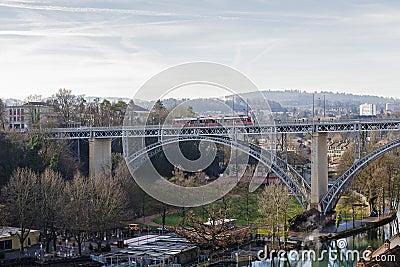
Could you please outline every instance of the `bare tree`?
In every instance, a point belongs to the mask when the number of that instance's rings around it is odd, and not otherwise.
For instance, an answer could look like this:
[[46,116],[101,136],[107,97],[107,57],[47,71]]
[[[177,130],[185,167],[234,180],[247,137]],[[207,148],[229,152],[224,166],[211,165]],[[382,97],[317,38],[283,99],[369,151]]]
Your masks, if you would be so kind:
[[101,121],[102,119],[100,113],[100,98],[94,98],[92,102],[90,102],[88,108],[89,108],[89,112],[91,116],[91,126],[99,126],[101,125]]
[[85,234],[87,234],[90,229],[90,224],[89,220],[90,214],[90,197],[88,194],[88,186],[87,179],[81,175],[77,173],[72,181],[67,182],[65,191],[66,199],[65,197],[66,203],[64,210],[64,214],[63,218],[65,222],[65,227],[74,237],[76,241],[78,246],[78,251],[80,255],[82,252],[82,245],[84,238]]
[[71,90],[65,89],[59,89],[59,90],[56,94],[53,99],[53,103],[54,109],[58,114],[60,119],[60,123],[64,126],[68,126],[69,125],[75,121],[77,117],[76,110],[78,106],[77,96],[73,95]]
[[65,183],[63,179],[59,173],[57,173],[50,169],[46,169],[42,174],[39,179],[38,188],[38,213],[37,220],[38,218],[38,223],[44,234],[46,251],[49,253],[50,241],[53,241],[53,247],[56,251],[56,231],[62,218],[65,201]]
[[0,204],[0,225],[9,225],[10,214],[9,214],[10,212],[6,210],[5,206],[2,204]]
[[186,238],[193,243],[197,245],[202,249],[214,251],[223,250],[234,245],[242,244],[249,236],[251,231],[250,227],[238,227],[232,224],[232,222],[226,218],[226,213],[221,209],[210,208],[207,212],[209,218],[207,222],[203,220],[202,216],[198,216],[191,210],[187,213],[185,221],[182,221],[179,226],[174,228],[174,230],[178,235]]
[[2,195],[4,199],[5,207],[11,217],[13,224],[19,228],[19,231],[10,234],[17,236],[20,243],[20,253],[22,254],[24,250],[24,243],[28,236],[34,224],[37,213],[36,211],[38,195],[38,177],[32,170],[25,168],[24,169],[18,168],[11,177],[7,185],[2,189]]
[[261,216],[260,220],[265,224],[269,226],[272,231],[271,235],[272,237],[272,246],[276,245],[275,244],[275,239],[278,239],[279,245],[280,246],[279,236],[287,237],[286,236],[288,229],[287,220],[288,222],[288,213],[290,205],[290,198],[288,189],[286,186],[279,184],[271,184],[264,189],[261,194],[258,201],[258,206]]
[[88,185],[88,194],[90,201],[90,216],[89,216],[91,231],[96,234],[96,241],[98,249],[100,250],[102,242],[109,232],[112,229],[120,225],[121,222],[124,217],[126,204],[121,186],[115,178],[103,175],[96,175],[98,176],[89,177],[87,181]]
[[386,184],[387,186],[388,195],[389,199],[389,205],[390,209],[396,209],[397,207],[398,201],[399,203],[397,194],[399,189],[400,179],[399,174],[400,176],[400,167],[398,163],[398,157],[399,155],[398,150],[392,152],[388,154],[385,161],[386,165],[386,170],[388,174],[388,182],[383,184]]
[[6,126],[6,108],[4,103],[2,99],[0,99],[0,130],[5,131],[6,127],[5,124]]
[[117,156],[116,161],[115,175],[114,179],[116,179],[121,186],[123,193],[127,210],[126,211],[126,216],[128,220],[136,217],[145,216],[146,204],[149,204],[150,197],[146,197],[147,195],[140,187],[135,181],[129,171],[124,158],[121,156]]
[[351,167],[354,162],[354,145],[352,142],[348,147],[348,148],[343,154],[340,158],[340,160],[336,170],[338,175],[340,175],[346,171],[347,169]]

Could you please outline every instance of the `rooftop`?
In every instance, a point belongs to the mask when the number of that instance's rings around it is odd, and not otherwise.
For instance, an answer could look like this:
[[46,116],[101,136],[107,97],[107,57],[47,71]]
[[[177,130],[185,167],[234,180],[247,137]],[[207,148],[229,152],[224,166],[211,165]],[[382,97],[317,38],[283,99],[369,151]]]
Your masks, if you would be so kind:
[[[10,235],[18,232],[20,232],[20,228],[11,227],[7,226],[0,226],[0,238],[6,238],[12,236]],[[35,230],[31,229],[30,232],[36,232],[39,230]]]
[[169,258],[173,258],[174,256],[186,251],[198,248],[196,246],[188,242],[188,239],[170,236],[146,235],[135,238],[129,239],[124,241],[124,245],[127,247],[116,252],[104,255],[105,258],[112,257],[112,258],[116,257],[125,258],[123,257],[138,258],[144,258],[156,260],[164,260]]

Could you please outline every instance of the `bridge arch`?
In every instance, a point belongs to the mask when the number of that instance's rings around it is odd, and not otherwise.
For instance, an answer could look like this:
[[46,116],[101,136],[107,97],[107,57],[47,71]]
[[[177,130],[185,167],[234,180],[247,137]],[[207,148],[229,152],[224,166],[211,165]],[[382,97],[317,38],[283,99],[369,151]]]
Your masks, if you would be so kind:
[[336,205],[340,197],[344,191],[356,175],[366,168],[369,164],[379,158],[384,154],[400,146],[400,138],[384,145],[368,154],[365,156],[354,162],[352,166],[348,169],[339,177],[321,200],[320,205],[324,214],[326,214],[331,211]]
[[151,158],[162,150],[163,145],[166,145],[183,141],[190,141],[205,140],[214,142],[220,144],[234,147],[243,152],[253,157],[263,164],[270,167],[271,171],[276,174],[279,179],[286,185],[296,198],[304,210],[309,206],[309,196],[311,189],[309,184],[294,168],[278,157],[270,152],[256,145],[252,144],[248,147],[240,142],[221,137],[209,136],[195,135],[193,136],[182,136],[169,138],[165,140],[160,140],[126,157],[127,164],[130,166],[131,172],[136,170],[148,159],[144,156]]

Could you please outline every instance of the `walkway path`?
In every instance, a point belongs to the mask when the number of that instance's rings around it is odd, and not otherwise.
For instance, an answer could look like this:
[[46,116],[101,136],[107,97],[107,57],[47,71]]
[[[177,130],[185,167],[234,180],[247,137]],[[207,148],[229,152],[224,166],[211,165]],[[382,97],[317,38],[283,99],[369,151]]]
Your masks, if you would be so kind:
[[[157,218],[161,217],[161,214],[155,213],[157,214],[148,215],[150,216],[145,216],[138,218],[135,219],[134,222],[139,223],[150,226],[158,227],[162,227],[162,225],[155,222],[153,221]],[[169,210],[167,211],[167,215],[179,212],[181,210],[179,209],[172,209],[174,210]]]

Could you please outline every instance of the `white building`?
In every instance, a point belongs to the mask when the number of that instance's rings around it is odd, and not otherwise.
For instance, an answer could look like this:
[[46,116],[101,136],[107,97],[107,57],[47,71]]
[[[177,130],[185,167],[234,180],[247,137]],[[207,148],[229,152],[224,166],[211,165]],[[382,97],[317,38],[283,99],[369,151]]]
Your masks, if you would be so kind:
[[44,102],[39,101],[37,102],[28,102],[24,104],[20,105],[6,106],[6,115],[8,127],[10,129],[20,129],[39,128],[41,124],[47,124],[54,121],[57,115],[54,112],[52,107],[48,105]]
[[25,123],[25,110],[23,106],[22,105],[20,106],[15,106],[7,107],[6,109],[7,123],[9,128],[12,129],[23,129],[27,128],[26,124]]
[[360,105],[360,116],[376,116],[376,106],[375,104],[371,104],[365,103]]

